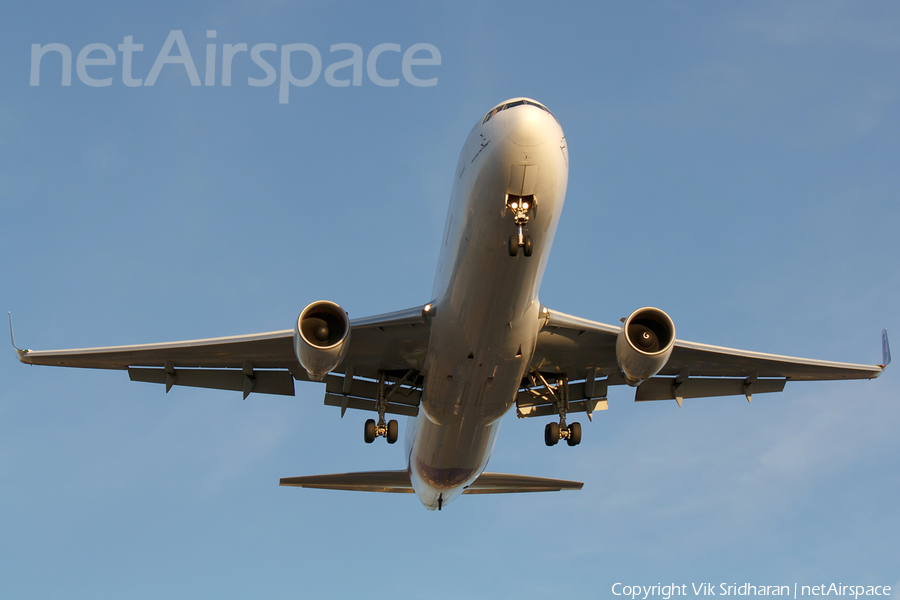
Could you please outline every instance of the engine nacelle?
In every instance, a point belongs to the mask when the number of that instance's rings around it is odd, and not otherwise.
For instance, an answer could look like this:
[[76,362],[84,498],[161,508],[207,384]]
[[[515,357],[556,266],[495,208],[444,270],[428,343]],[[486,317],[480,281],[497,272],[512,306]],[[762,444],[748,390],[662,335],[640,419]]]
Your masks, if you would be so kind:
[[313,380],[320,381],[342,361],[349,347],[350,331],[350,324],[347,314],[338,304],[328,301],[317,301],[306,306],[298,317],[294,330],[294,349],[298,360]]
[[665,312],[656,308],[646,307],[634,311],[626,320],[616,340],[616,353],[618,364],[630,386],[636,386],[657,374],[665,365],[671,355],[675,339],[675,329],[673,321]]

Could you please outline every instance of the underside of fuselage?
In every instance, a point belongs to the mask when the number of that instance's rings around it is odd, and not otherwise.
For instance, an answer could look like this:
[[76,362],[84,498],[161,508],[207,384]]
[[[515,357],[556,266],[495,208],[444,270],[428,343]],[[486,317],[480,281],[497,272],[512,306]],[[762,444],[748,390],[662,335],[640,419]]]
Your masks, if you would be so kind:
[[540,324],[539,288],[565,196],[568,166],[563,132],[553,115],[540,105],[527,99],[513,99],[499,105],[477,124],[468,137],[459,160],[434,289],[434,312],[425,363],[422,403],[418,418],[412,419],[407,434],[410,478],[415,491],[427,509],[438,509],[462,493],[486,468],[502,417],[508,411],[531,360]]

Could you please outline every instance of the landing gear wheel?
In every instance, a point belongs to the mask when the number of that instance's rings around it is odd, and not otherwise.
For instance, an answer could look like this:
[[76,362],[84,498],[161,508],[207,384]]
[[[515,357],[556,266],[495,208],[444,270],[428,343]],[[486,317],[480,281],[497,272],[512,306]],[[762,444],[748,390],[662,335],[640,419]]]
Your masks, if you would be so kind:
[[581,441],[581,436],[582,432],[580,423],[574,421],[569,427],[569,436],[567,439],[567,444],[570,446],[577,446]]
[[511,235],[508,244],[508,248],[510,256],[515,257],[518,255],[518,239],[516,235]]
[[394,444],[398,440],[399,432],[398,422],[395,420],[390,420],[387,424],[387,433],[386,437],[389,444]]
[[559,427],[558,423],[553,422],[546,424],[544,433],[545,439],[545,444],[548,446],[553,446],[557,444],[559,440]]
[[376,436],[376,423],[374,419],[370,419],[365,422],[364,431],[364,439],[366,443],[371,443],[375,440]]
[[529,257],[532,256],[533,248],[533,244],[532,239],[530,235],[526,235],[524,238],[524,245],[523,252],[525,257]]

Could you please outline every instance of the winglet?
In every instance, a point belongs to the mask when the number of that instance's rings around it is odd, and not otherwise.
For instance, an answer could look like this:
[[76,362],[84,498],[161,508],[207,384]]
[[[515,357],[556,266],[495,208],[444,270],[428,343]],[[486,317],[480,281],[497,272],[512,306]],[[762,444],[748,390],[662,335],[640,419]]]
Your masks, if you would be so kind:
[[883,328],[882,337],[882,347],[883,359],[882,368],[886,367],[890,364],[891,360],[891,356],[888,338],[887,330]]
[[16,346],[11,316],[11,311],[8,311],[10,330],[11,341],[12,345],[16,351],[19,359],[22,362],[24,362],[24,357],[28,350],[21,349]]

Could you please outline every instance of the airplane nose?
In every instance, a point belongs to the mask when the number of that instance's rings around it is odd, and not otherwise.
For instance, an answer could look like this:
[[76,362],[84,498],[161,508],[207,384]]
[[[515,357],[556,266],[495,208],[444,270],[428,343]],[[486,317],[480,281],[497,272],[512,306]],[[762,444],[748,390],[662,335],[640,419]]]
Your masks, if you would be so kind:
[[505,121],[506,132],[509,139],[514,143],[521,146],[535,146],[544,142],[549,134],[548,114],[538,108],[527,106],[522,106],[510,110]]

